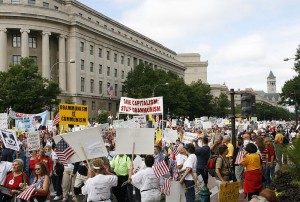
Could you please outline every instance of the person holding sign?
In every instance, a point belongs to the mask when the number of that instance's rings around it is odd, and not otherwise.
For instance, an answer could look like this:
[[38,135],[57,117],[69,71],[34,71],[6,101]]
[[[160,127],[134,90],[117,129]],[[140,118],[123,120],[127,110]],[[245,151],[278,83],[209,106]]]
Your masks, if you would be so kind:
[[[135,174],[129,177],[129,182],[134,186],[139,189],[140,189],[141,195],[141,201],[144,202],[158,202],[161,200],[160,187],[160,178],[157,178],[152,167],[155,161],[153,156],[152,155],[148,155],[147,157],[146,155],[145,161],[146,169],[141,170]],[[130,170],[130,175],[133,174],[133,165],[132,163]]]
[[105,202],[111,202],[110,197],[111,199],[111,188],[117,186],[118,182],[118,177],[109,172],[106,168],[102,159],[96,159],[91,163],[91,167],[88,171],[88,178],[84,186],[81,188],[82,194],[87,195],[88,195],[87,201],[90,202],[102,201]]

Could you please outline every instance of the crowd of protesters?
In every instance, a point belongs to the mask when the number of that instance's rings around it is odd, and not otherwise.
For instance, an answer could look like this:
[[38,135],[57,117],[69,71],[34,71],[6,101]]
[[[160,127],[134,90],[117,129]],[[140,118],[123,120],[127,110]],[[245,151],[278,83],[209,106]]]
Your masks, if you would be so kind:
[[[49,201],[52,194],[55,200],[66,201],[71,197],[73,201],[80,201],[80,195],[85,195],[85,201],[91,202],[96,201],[161,201],[161,194],[159,188],[162,184],[161,179],[155,177],[152,167],[156,164],[164,161],[168,166],[172,179],[180,182],[184,188],[187,202],[195,201],[198,175],[202,177],[204,186],[207,186],[209,175],[207,167],[208,160],[213,156],[217,156],[215,171],[216,173],[215,179],[218,187],[224,183],[228,183],[236,179],[240,181],[240,193],[244,193],[248,199],[253,201],[268,197],[260,194],[272,191],[268,189],[275,175],[275,168],[277,164],[279,168],[284,164],[288,164],[288,158],[282,152],[282,148],[300,136],[296,126],[285,128],[279,125],[262,129],[239,131],[237,135],[237,147],[233,148],[231,133],[229,128],[217,128],[207,130],[189,129],[182,127],[173,127],[178,131],[179,137],[176,142],[169,144],[164,143],[163,138],[155,145],[153,155],[143,156],[146,165],[138,173],[133,173],[133,167],[130,155],[118,155],[114,152],[116,131],[110,128],[102,134],[109,156],[89,162],[84,161],[73,164],[63,165],[55,153],[55,144],[51,133],[45,132],[41,133],[41,150],[28,152],[25,133],[18,136],[20,151],[15,151],[5,148],[4,144],[0,142],[1,155],[0,170],[0,183],[11,190],[11,195],[1,194],[0,201],[13,201],[15,197],[32,184],[35,189],[30,201]],[[185,144],[181,141],[185,131],[197,133],[198,137],[193,142]],[[273,199],[268,199],[269,202],[277,201],[271,193]],[[94,187],[103,187],[97,191]],[[236,169],[233,173],[233,164]]]

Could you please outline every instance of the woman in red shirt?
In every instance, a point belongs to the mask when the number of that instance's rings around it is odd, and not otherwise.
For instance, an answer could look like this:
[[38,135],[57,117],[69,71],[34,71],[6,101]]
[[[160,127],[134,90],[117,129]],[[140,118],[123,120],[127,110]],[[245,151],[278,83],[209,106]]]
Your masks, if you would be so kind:
[[7,201],[13,200],[13,198],[14,197],[19,193],[23,190],[22,189],[26,187],[26,183],[27,185],[29,184],[29,180],[28,176],[24,173],[22,172],[24,164],[23,160],[19,159],[15,159],[12,164],[12,172],[7,175],[6,177],[3,185],[11,189],[13,197],[8,197]]
[[272,143],[272,139],[270,137],[266,137],[264,141],[265,145],[267,149],[267,163],[266,176],[265,183],[266,187],[269,187],[272,181],[272,179],[275,175],[275,168],[276,164],[275,157],[275,151],[274,147]]
[[48,156],[45,155],[45,153],[44,149],[40,149],[38,152],[37,157],[37,162],[42,162],[47,166],[49,173],[50,171],[50,177],[52,174],[53,168],[53,164],[52,159]]

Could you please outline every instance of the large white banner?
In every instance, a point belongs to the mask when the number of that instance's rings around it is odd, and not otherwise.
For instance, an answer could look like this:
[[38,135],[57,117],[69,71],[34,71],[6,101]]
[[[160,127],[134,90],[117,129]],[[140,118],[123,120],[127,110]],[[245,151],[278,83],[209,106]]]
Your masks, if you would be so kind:
[[118,128],[120,129],[116,129],[116,148],[115,150],[117,154],[132,154],[132,151],[133,143],[135,143],[135,154],[153,154],[154,152],[154,139],[155,129],[153,128],[133,128],[129,129],[125,128]]
[[0,113],[0,129],[7,129],[8,127],[8,122],[7,119],[8,121],[8,117],[7,113]]
[[6,148],[11,149],[17,151],[19,150],[19,147],[15,131],[9,130],[0,130],[1,139],[2,139],[4,144]]
[[194,142],[192,141],[194,140],[199,136],[195,133],[185,132],[183,136],[182,141],[184,144],[190,143]]
[[39,150],[40,148],[40,135],[38,131],[34,132],[31,132],[27,134],[27,143],[28,151],[32,151]]
[[140,99],[136,99],[124,97],[121,97],[120,101],[119,112],[119,113],[126,114],[162,114],[163,112],[163,97],[157,97]]

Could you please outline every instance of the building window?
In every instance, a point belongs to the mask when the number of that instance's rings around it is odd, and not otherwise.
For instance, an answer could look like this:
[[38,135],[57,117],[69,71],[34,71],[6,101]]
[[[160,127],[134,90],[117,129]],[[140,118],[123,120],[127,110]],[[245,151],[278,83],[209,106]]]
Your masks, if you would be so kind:
[[110,76],[110,67],[107,67],[107,76]]
[[86,105],[86,100],[82,100],[82,105]]
[[100,57],[101,59],[102,55],[102,49],[100,47],[98,50],[98,57]]
[[94,49],[93,45],[90,45],[90,55],[93,55],[93,49]]
[[107,51],[107,60],[110,60],[110,51]]
[[81,77],[81,92],[84,92],[85,88],[85,84],[84,86],[85,82],[85,78],[83,77]]
[[112,109],[112,103],[108,103],[108,111],[111,111]]
[[90,62],[90,72],[93,72],[94,64],[93,62]]
[[92,101],[92,110],[95,110],[95,101]]
[[[45,2],[43,2],[43,7],[45,8],[49,8],[49,3]],[[56,11],[58,8],[56,5],[57,8],[54,7]]]
[[83,16],[82,13],[78,13],[80,17],[81,16],[82,17]]
[[81,60],[81,70],[84,70],[84,60]]
[[118,113],[119,109],[119,105],[120,104],[116,103],[116,110]]
[[36,1],[35,3],[35,0],[28,0],[28,4],[31,5],[35,5]]
[[91,79],[90,82],[90,93],[94,93],[94,79]]
[[60,8],[58,6],[54,6],[54,9],[57,10]]
[[115,84],[115,89],[113,90],[115,90],[114,94],[116,95],[114,96],[119,96],[117,95],[118,89],[118,84]]
[[36,35],[29,34],[29,48],[37,48],[37,39]]
[[114,57],[114,62],[117,62],[117,54],[115,52]]
[[33,60],[33,64],[35,64],[36,66],[37,62],[37,56],[31,56],[29,57]]
[[91,17],[88,17],[88,20],[91,20]]
[[11,3],[14,4],[19,4],[20,2],[20,0],[11,0]]
[[110,82],[107,82],[107,93],[109,96],[110,92]]
[[83,52],[84,52],[84,42],[80,42],[80,51]]
[[97,22],[95,23],[99,25],[99,21],[95,21]]
[[121,56],[121,64],[124,64],[124,56]]
[[20,64],[21,55],[13,55],[13,65]]
[[12,35],[13,37],[13,47],[17,48],[21,47],[21,35],[19,34],[14,34]]
[[130,66],[130,58],[128,58],[128,62],[127,66]]
[[121,73],[121,79],[124,79],[125,74],[124,69]]
[[114,75],[116,79],[118,75],[117,74],[117,69],[115,69],[114,74]]
[[102,74],[102,66],[103,65],[99,64],[99,74]]
[[103,85],[102,81],[99,81],[99,94],[102,94],[103,92]]
[[121,95],[124,96],[125,92],[124,94],[125,88],[125,87],[126,86],[122,85]]

